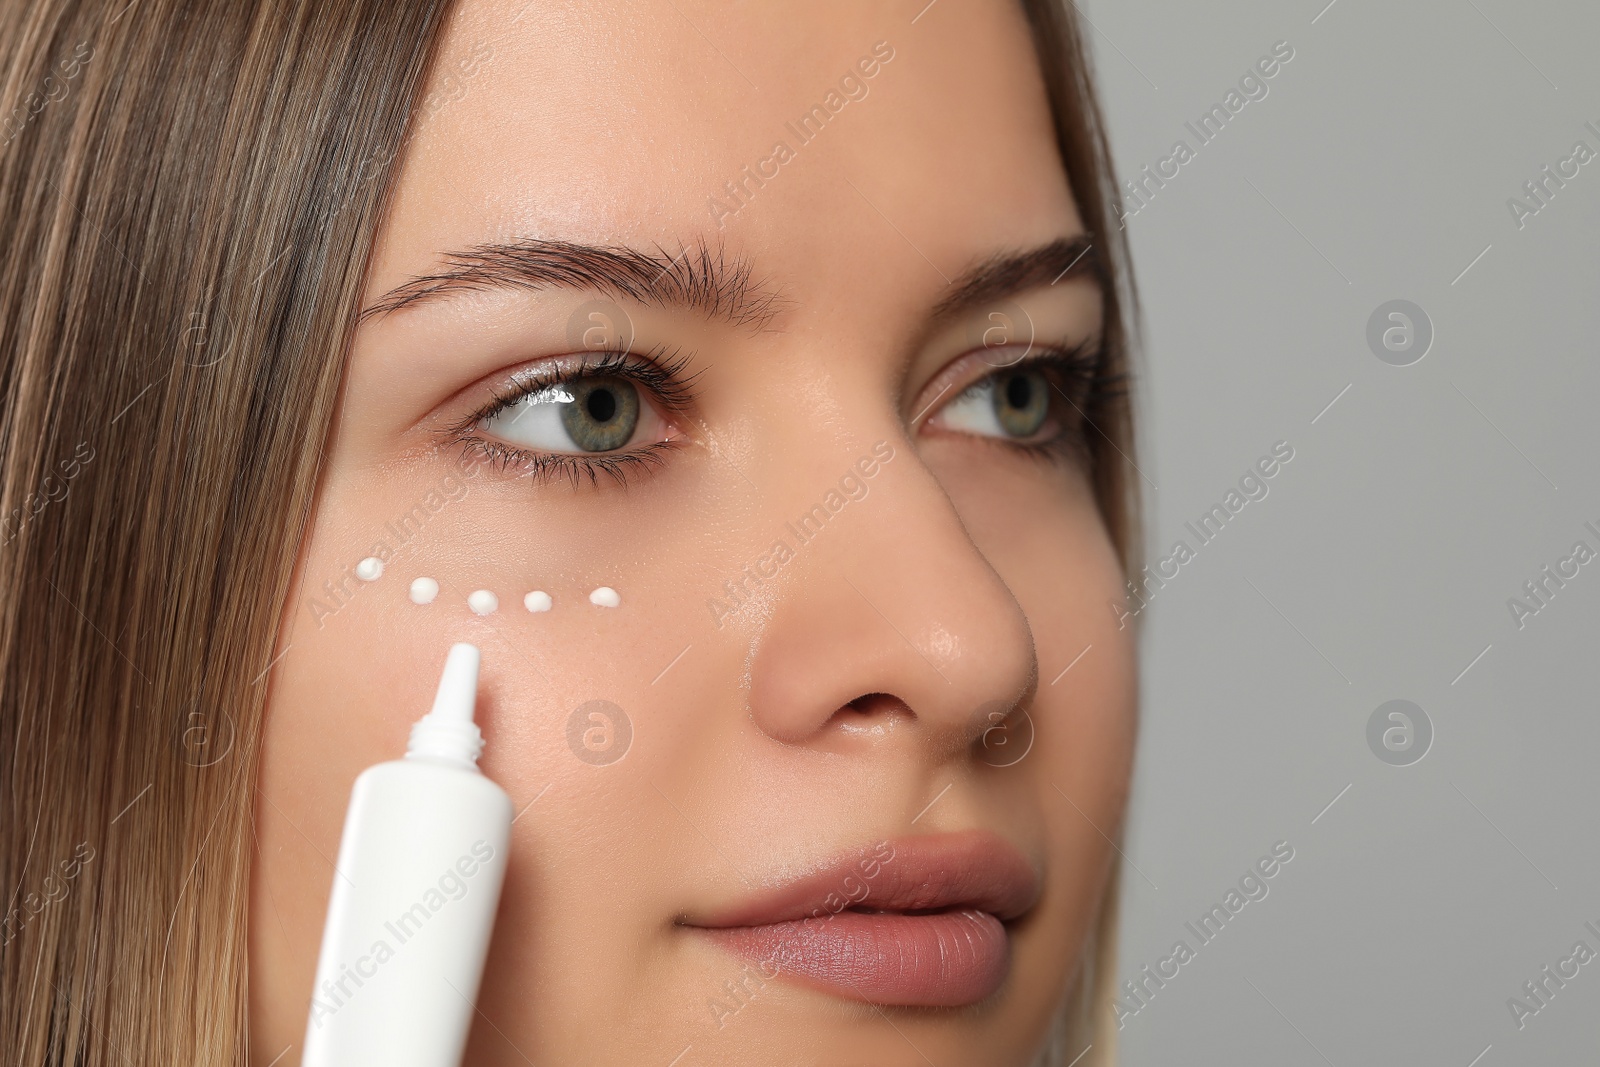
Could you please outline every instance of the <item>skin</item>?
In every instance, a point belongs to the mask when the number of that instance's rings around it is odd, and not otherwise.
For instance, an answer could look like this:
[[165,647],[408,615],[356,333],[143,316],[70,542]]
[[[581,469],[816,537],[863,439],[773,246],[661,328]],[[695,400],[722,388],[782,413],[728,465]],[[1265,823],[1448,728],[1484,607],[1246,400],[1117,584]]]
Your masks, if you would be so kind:
[[[443,251],[526,237],[673,251],[702,242],[746,263],[778,302],[769,321],[741,327],[588,290],[486,290],[449,296],[364,321],[349,361],[343,402],[268,697],[250,922],[251,1036],[257,1062],[297,1063],[345,804],[360,770],[400,755],[411,723],[427,709],[449,643],[470,640],[484,650],[478,719],[489,742],[481,767],[526,814],[514,824],[510,863],[466,1062],[628,1064],[709,1063],[1028,1064],[1070,985],[1105,891],[1127,786],[1136,712],[1132,631],[1116,625],[1123,578],[1080,462],[1026,455],[1005,441],[938,425],[944,405],[991,369],[970,354],[992,307],[934,324],[929,316],[960,271],[989,257],[1081,233],[1020,8],[1005,2],[938,4],[862,4],[847,0],[572,5],[468,0],[449,26],[429,116],[412,143],[371,269],[367,301],[440,267]],[[722,1018],[708,1005],[746,965],[677,920],[732,906],[763,885],[890,837],[987,829],[1019,848],[1042,876],[1040,902],[1011,928],[1011,975],[992,998],[963,1009],[879,1009],[782,975]],[[534,478],[488,463],[461,474],[461,446],[437,447],[443,428],[471,418],[516,369],[570,353],[568,320],[594,300],[632,326],[635,353],[663,343],[693,354],[696,398],[688,415],[660,424],[677,445],[626,482]],[[856,99],[719,228],[707,200],[757,160],[879,40],[895,50]],[[894,452],[827,526],[723,619],[711,603],[881,441]],[[1076,275],[1014,295],[1040,339],[1069,343],[1093,336],[1102,314],[1093,281]],[[622,707],[634,731],[625,759],[600,767],[573,757],[568,714],[596,697]],[[1025,759],[996,768],[982,709],[1000,705],[1035,730]],[[461,488],[401,546],[385,525],[451,484]],[[345,575],[385,539],[393,550],[382,578],[366,585]],[[420,608],[406,594],[418,574],[439,580],[439,599]],[[474,616],[464,598],[479,587],[498,592],[499,612]],[[531,615],[520,604],[530,588],[551,592],[554,610]],[[587,603],[600,584],[622,594],[616,610]],[[357,590],[335,601],[324,582]]]

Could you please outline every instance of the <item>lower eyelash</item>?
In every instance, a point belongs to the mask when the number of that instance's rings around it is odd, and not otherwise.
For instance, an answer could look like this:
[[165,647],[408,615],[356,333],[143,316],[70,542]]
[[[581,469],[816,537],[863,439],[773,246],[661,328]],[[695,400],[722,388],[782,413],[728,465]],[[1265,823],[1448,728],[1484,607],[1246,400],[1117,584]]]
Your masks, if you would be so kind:
[[534,452],[476,436],[461,436],[457,438],[467,455],[475,454],[495,464],[502,474],[515,470],[515,474],[543,481],[553,481],[564,476],[575,489],[586,477],[590,485],[597,485],[603,475],[619,486],[626,486],[630,476],[659,468],[665,463],[667,454],[680,448],[682,442],[675,440],[652,442],[624,452],[583,454]]

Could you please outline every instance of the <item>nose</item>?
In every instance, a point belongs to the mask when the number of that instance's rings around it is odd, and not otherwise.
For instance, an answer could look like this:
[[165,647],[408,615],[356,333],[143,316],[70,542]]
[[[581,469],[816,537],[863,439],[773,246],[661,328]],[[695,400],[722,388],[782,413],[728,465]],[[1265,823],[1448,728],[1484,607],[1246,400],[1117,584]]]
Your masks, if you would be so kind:
[[866,736],[891,736],[937,759],[967,750],[1034,686],[1038,671],[1032,633],[1020,605],[967,532],[948,496],[897,426],[878,441],[831,448],[807,460],[805,477],[786,479],[807,491],[786,496],[785,535],[795,542],[795,559],[785,567],[781,590],[767,600],[749,673],[752,716],[767,735],[788,744],[837,743],[842,735],[865,726],[887,727]]

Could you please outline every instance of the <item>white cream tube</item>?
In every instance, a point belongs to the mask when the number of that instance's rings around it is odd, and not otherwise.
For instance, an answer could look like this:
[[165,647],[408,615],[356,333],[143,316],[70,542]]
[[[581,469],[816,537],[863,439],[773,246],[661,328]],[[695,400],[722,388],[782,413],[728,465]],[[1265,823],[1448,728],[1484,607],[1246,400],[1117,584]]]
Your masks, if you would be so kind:
[[369,767],[355,782],[341,840],[301,1062],[306,1067],[349,1067],[356,1064],[382,1064],[386,1067],[459,1067],[469,1029],[507,862],[512,808],[508,796],[476,768],[483,741],[473,718],[480,653],[474,645],[459,642],[451,648],[431,712],[413,726],[406,758]]

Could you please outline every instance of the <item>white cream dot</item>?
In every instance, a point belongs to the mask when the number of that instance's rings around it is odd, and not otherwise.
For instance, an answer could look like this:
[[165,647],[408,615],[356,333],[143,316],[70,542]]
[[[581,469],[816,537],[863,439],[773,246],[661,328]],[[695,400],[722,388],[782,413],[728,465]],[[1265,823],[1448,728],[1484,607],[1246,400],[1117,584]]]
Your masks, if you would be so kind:
[[545,591],[533,591],[526,594],[523,600],[525,608],[530,612],[545,612],[551,610],[553,602],[551,596]]
[[596,606],[609,607],[620,607],[620,595],[610,587],[603,586],[595,589],[589,595],[590,602]]
[[368,557],[363,559],[356,565],[355,572],[357,576],[364,581],[373,581],[379,578],[383,571],[383,562],[376,557]]
[[440,588],[437,581],[428,577],[417,577],[410,585],[410,598],[414,604],[423,605],[431,603],[436,597]]
[[498,607],[498,599],[492,591],[479,589],[473,592],[467,598],[469,607],[478,615],[487,615],[495,612]]

